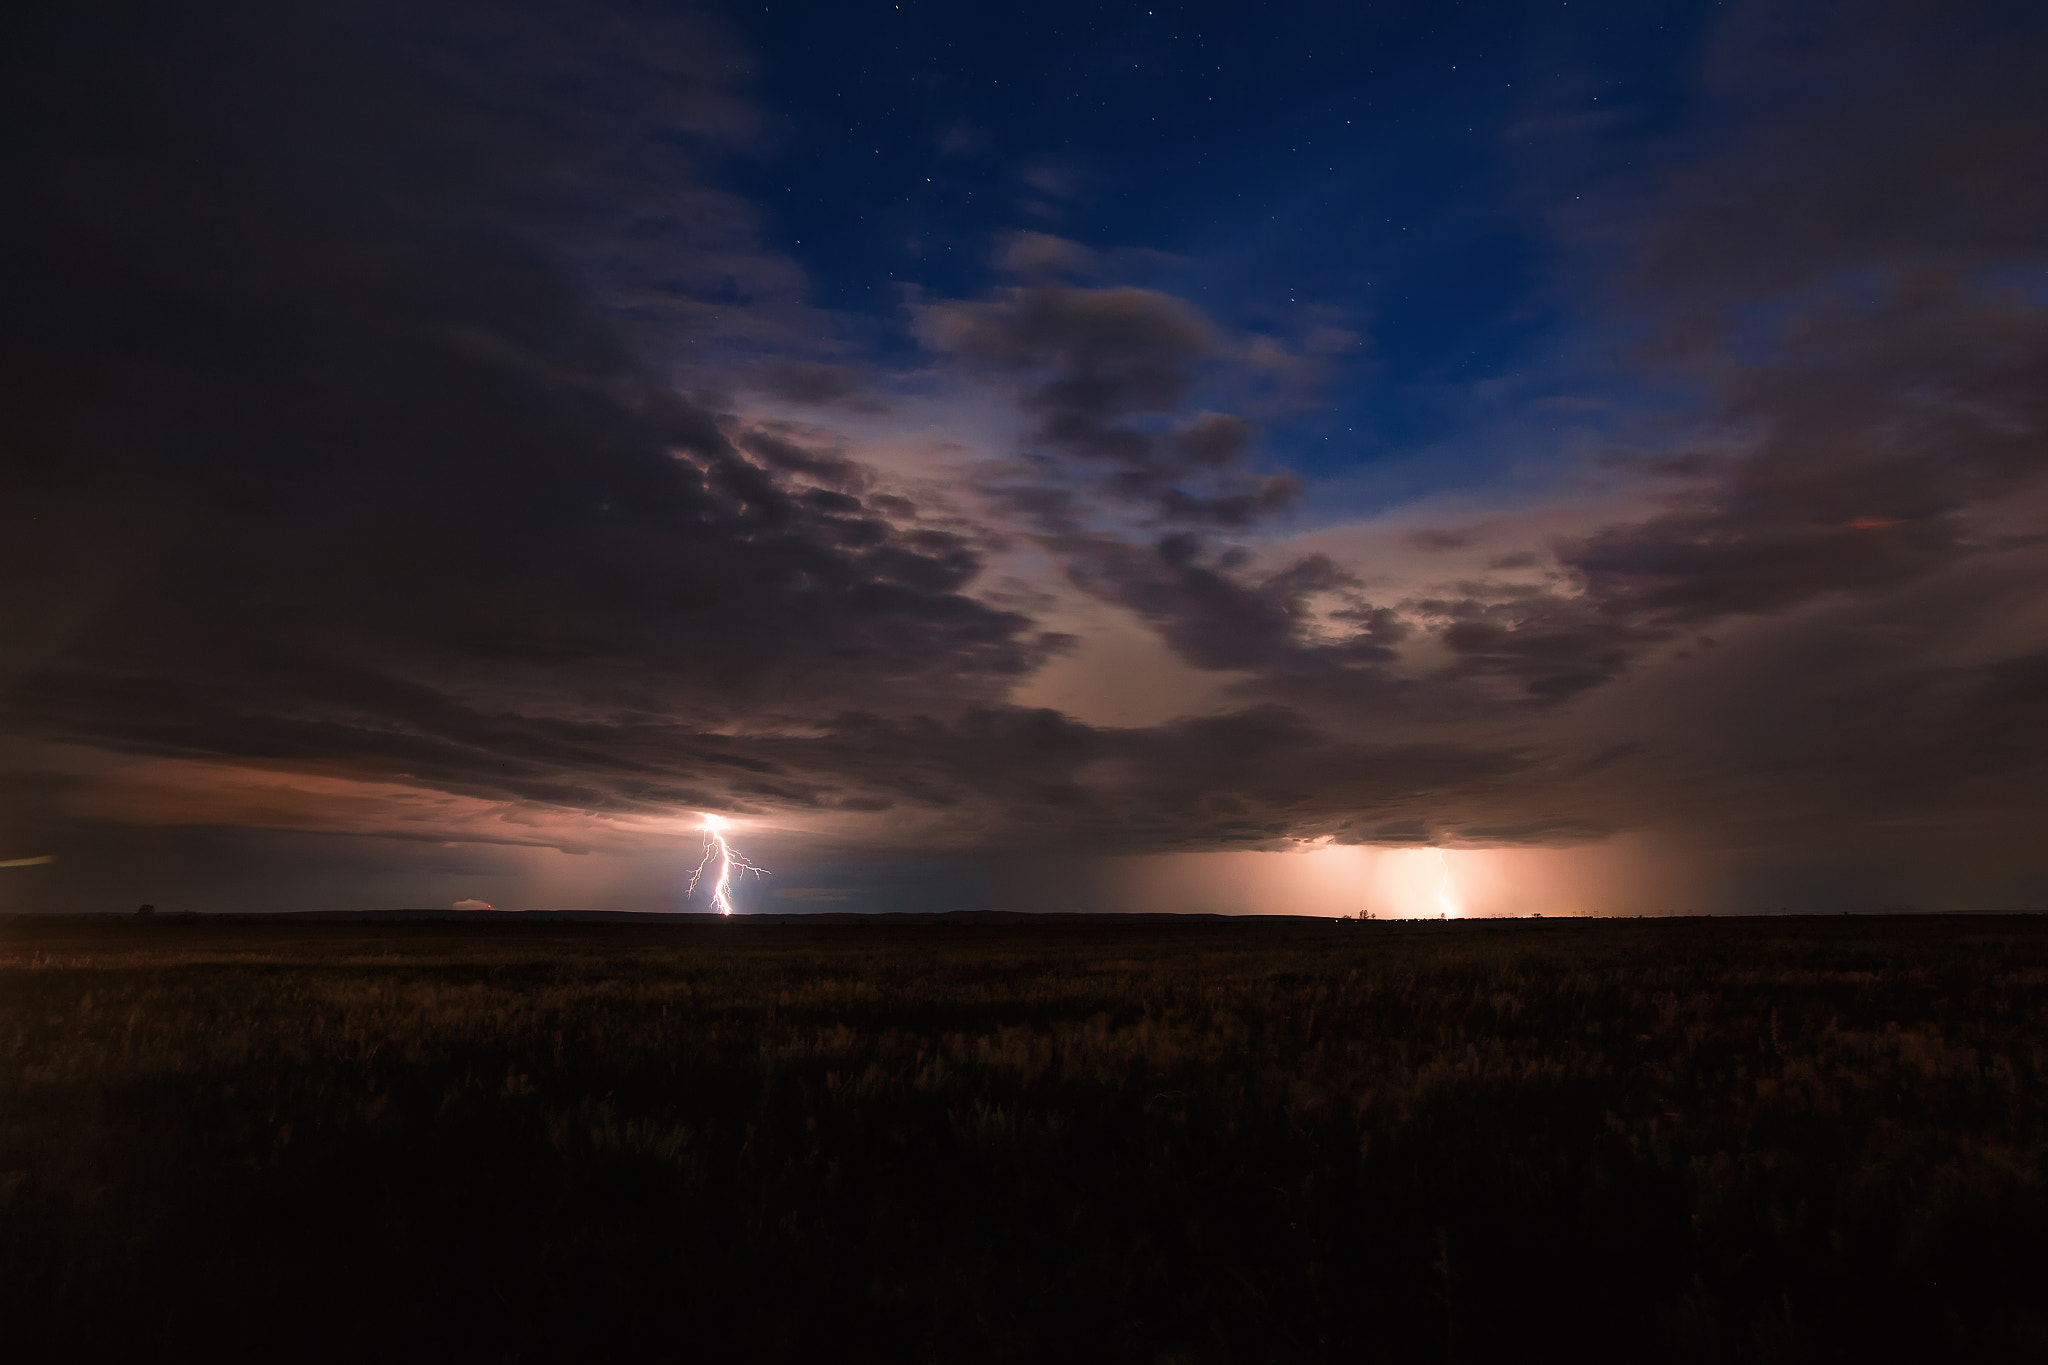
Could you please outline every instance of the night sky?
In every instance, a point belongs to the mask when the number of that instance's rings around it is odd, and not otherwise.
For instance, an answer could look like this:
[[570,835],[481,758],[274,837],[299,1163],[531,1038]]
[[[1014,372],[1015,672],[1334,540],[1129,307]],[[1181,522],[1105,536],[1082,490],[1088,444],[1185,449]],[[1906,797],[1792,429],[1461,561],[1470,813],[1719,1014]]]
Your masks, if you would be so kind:
[[269,910],[434,907],[684,909],[708,814],[770,875],[738,888],[743,910],[1125,909],[1391,915],[2021,908],[2048,897],[2048,8],[1907,0],[1405,4],[595,4],[32,0],[0,47],[8,194],[1,203],[0,910]]

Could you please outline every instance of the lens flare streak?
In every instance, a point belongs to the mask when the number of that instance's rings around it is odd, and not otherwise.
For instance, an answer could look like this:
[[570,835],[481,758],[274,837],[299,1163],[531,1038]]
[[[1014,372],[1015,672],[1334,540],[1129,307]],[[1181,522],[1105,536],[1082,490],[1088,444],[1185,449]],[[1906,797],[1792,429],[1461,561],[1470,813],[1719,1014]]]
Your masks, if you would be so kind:
[[710,874],[711,901],[714,909],[722,915],[731,915],[736,911],[731,892],[734,876],[749,873],[762,876],[768,875],[766,871],[750,863],[730,846],[721,831],[723,821],[715,816],[706,816],[704,825],[705,843],[704,854],[690,880],[687,894],[694,895],[700,883]]

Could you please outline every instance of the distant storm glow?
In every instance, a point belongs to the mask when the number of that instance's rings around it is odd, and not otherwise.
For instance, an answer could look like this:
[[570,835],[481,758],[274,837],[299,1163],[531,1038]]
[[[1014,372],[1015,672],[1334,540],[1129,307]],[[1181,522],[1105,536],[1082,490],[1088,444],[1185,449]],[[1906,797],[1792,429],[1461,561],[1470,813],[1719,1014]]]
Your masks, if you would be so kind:
[[1450,867],[1448,857],[1444,850],[1438,848],[1436,852],[1441,870],[1441,877],[1435,893],[1435,900],[1442,914],[1447,917],[1457,915],[1461,912],[1452,887]]
[[714,815],[705,815],[704,823],[705,846],[703,856],[691,877],[687,894],[695,895],[699,885],[710,874],[711,901],[714,908],[722,915],[732,915],[736,909],[732,898],[732,884],[735,876],[750,873],[766,876],[765,870],[753,865],[731,847],[722,832],[725,821]]

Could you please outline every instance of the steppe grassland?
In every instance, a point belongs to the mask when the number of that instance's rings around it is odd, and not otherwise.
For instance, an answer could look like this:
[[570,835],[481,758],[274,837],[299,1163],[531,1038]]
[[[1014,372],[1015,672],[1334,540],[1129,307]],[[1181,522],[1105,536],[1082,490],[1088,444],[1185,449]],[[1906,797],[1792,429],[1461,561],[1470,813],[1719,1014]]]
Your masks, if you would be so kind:
[[1828,1359],[1882,1347],[2024,1359],[2048,1339],[2030,1279],[2048,1266],[2046,926],[2036,920],[900,925],[874,925],[506,926],[13,923],[0,936],[0,1342],[113,1356],[152,1342],[178,1353],[374,1355],[396,1331],[481,1354],[1037,1359],[1057,1350],[1188,1360],[1481,1357],[1550,1335],[1596,1358]]

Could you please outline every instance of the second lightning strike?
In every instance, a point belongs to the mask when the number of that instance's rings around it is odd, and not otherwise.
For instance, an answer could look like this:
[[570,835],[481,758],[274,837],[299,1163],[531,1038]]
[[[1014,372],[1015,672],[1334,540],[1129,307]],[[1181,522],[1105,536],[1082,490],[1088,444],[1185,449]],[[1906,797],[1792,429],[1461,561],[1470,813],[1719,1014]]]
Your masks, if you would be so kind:
[[749,873],[766,876],[766,871],[752,864],[734,850],[722,834],[723,818],[708,814],[704,818],[705,852],[690,880],[688,894],[694,894],[700,882],[715,868],[715,874],[710,881],[712,906],[722,915],[732,915],[736,909],[731,894],[734,875]]

